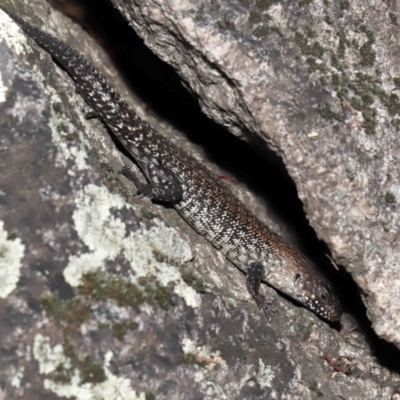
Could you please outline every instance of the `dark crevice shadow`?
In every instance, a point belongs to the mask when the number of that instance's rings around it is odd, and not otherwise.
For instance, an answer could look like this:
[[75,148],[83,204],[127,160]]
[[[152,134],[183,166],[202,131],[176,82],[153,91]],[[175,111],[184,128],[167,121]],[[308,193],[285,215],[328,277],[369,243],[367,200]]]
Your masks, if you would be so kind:
[[105,49],[128,85],[143,101],[151,106],[151,111],[168,121],[187,136],[189,140],[203,147],[209,160],[215,163],[239,180],[244,182],[252,192],[264,199],[284,223],[291,227],[298,239],[301,249],[315,262],[319,264],[336,286],[344,311],[354,317],[360,330],[369,344],[374,355],[382,365],[400,374],[400,350],[378,337],[372,329],[358,287],[350,275],[342,268],[335,272],[326,256],[330,251],[323,242],[319,241],[315,233],[308,223],[301,202],[298,197],[295,185],[289,176],[281,159],[270,151],[257,152],[255,148],[259,147],[259,143],[253,147],[232,135],[202,114],[195,95],[191,95],[183,86],[179,77],[170,66],[158,59],[149,49],[144,46],[143,42],[127,24],[118,11],[114,9],[107,0],[99,0],[95,2],[87,0],[78,2],[85,10],[79,21]]

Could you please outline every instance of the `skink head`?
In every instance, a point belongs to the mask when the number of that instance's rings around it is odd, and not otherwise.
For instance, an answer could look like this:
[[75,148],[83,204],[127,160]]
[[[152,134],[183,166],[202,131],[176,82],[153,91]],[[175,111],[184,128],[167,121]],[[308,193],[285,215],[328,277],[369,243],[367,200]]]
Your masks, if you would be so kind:
[[314,264],[293,247],[288,245],[282,241],[279,254],[279,259],[277,264],[279,275],[274,276],[273,286],[287,294],[298,301],[321,317],[332,322],[339,321],[341,314],[341,307],[333,288],[330,283],[320,272]]
[[340,320],[341,312],[341,308],[333,289],[329,282],[318,273],[318,271],[313,271],[313,274],[298,272],[295,276],[294,286],[303,293],[303,303],[318,315],[327,320],[333,322]]

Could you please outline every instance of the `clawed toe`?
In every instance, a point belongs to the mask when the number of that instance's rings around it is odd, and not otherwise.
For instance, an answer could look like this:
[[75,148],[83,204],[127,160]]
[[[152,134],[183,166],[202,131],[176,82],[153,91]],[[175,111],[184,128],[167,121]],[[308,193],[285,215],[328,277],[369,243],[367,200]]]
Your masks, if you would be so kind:
[[267,300],[264,296],[258,295],[256,299],[256,303],[260,310],[261,308],[262,310],[266,316],[268,321],[270,322],[272,318],[272,315],[276,315],[277,311],[274,305],[274,302],[270,300]]

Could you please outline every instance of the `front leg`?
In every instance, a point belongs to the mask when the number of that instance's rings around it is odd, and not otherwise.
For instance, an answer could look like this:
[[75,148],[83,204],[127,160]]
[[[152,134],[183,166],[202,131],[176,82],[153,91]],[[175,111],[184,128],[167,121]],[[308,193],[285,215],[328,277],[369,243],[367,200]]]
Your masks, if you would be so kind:
[[260,286],[263,269],[263,265],[259,262],[253,262],[248,266],[247,271],[247,287],[250,294],[253,298],[260,309],[262,309],[268,320],[271,321],[272,315],[270,314],[276,314],[276,310],[273,304],[272,299],[268,299],[264,296],[259,293]]
[[137,194],[148,197],[153,201],[160,202],[175,203],[181,199],[183,193],[182,188],[178,180],[170,174],[168,174],[159,166],[150,165],[147,169],[148,174],[150,177],[151,183],[143,183],[141,180],[133,170],[125,166],[122,168],[121,173],[135,184],[137,190]]

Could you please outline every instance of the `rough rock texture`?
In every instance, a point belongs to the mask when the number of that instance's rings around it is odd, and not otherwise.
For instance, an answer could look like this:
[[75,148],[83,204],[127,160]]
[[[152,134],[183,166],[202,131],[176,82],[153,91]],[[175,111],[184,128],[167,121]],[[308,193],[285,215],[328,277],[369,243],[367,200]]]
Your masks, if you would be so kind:
[[[0,399],[155,399],[335,399],[341,396],[347,399],[389,398],[400,383],[399,371],[390,367],[381,352],[373,353],[362,330],[350,331],[353,321],[345,317],[341,332],[326,324],[309,311],[275,295],[279,312],[270,325],[247,296],[243,276],[216,251],[189,228],[173,211],[133,196],[134,188],[118,173],[123,163],[129,162],[117,149],[104,126],[99,121],[84,119],[88,109],[66,74],[0,10]],[[182,51],[180,67],[192,72],[204,67],[197,89],[205,90],[204,105],[213,99],[216,119],[218,109],[230,126],[242,124],[260,133],[268,122],[257,117],[267,108],[249,108],[248,92],[240,96],[244,84],[223,72],[217,58],[194,67]],[[270,140],[287,160],[292,160],[291,173],[299,163],[299,172],[310,179],[309,188],[318,184],[321,161],[317,155],[327,130],[298,130],[295,158],[287,146],[292,142],[284,126],[295,126],[289,112],[293,104],[266,97],[260,87],[260,107],[271,107],[280,136],[272,129]],[[125,95],[129,96],[102,53],[81,29],[56,12],[50,12],[44,2],[37,1],[30,8],[17,4],[20,14],[81,51],[101,68]],[[175,27],[192,22],[203,28],[210,13],[199,14],[187,12],[188,18],[175,18]],[[318,118],[306,108],[313,106],[311,96],[298,122],[317,128]],[[297,93],[304,99],[307,71],[298,64]],[[144,115],[154,126],[173,138],[177,134],[173,129],[150,115]],[[217,41],[232,33],[222,23],[208,26]],[[313,204],[324,191],[320,189],[308,198],[307,207],[313,222],[318,222]],[[378,128],[374,137],[358,131],[359,140],[386,140]],[[274,81],[273,85],[287,87],[295,75],[289,69],[290,74]],[[268,37],[262,43],[255,37],[253,43],[267,48],[278,39]],[[247,10],[237,3],[231,15],[247,16]],[[297,175],[302,197],[308,193],[306,183]],[[178,47],[171,37],[157,33],[162,44],[169,38],[171,46]],[[137,13],[151,23],[150,11],[143,9]],[[161,21],[166,9],[160,2],[157,14]],[[358,136],[349,130],[346,138],[356,143]],[[331,156],[345,157],[344,146]],[[200,54],[191,40],[194,60]],[[352,371],[350,375],[335,372],[332,363],[341,371]],[[300,157],[306,150],[311,155],[301,163]],[[142,114],[144,104],[133,105]],[[247,78],[256,80],[257,76],[249,71]],[[312,158],[316,169],[306,167]],[[324,352],[332,360],[330,366],[324,358]],[[343,214],[343,237],[347,225]],[[328,177],[324,175],[323,185],[329,185]],[[329,240],[330,229],[323,232]],[[219,91],[226,89],[224,99]],[[226,108],[222,114],[222,98]]]
[[399,169],[400,165],[400,90],[398,1],[362,0],[347,1],[311,0],[298,1],[246,0],[226,1],[192,0],[114,1],[137,32],[160,58],[173,65],[192,91],[197,93],[204,112],[236,134],[254,142],[254,136],[261,137],[282,157],[290,175],[294,180],[311,224],[321,239],[328,244],[336,261],[346,267],[362,290],[369,317],[377,334],[400,347],[400,217],[399,213],[400,195]]

